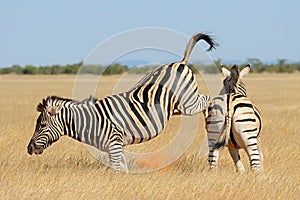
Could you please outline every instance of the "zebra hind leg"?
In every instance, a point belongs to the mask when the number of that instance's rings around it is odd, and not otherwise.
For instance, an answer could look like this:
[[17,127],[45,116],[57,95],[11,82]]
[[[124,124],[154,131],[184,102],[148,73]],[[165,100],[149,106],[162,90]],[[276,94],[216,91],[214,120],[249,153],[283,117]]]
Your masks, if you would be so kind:
[[248,142],[247,146],[245,150],[247,153],[249,158],[250,164],[252,171],[257,172],[261,172],[262,170],[261,161],[262,156],[257,143],[257,140],[251,140],[251,142]]
[[228,148],[230,154],[235,164],[237,172],[244,172],[245,170],[243,165],[240,159],[239,150],[234,148]]
[[203,111],[207,108],[210,103],[210,96],[208,95],[198,94],[197,97],[194,98],[194,100],[190,99],[189,102],[190,103],[186,103],[183,105],[183,109],[179,110],[183,113],[181,114],[190,115],[195,115]]
[[217,168],[217,166],[219,155],[219,150],[217,149],[213,149],[209,151],[208,159],[208,163],[209,169],[214,170],[218,169]]
[[262,173],[263,169],[263,154],[261,150],[260,137],[257,137],[258,145],[257,143],[258,150],[260,157],[260,170]]

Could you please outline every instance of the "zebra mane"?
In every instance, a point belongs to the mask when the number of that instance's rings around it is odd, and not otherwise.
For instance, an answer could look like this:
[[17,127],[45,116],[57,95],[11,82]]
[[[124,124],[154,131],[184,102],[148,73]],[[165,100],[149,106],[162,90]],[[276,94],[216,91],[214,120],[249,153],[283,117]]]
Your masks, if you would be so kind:
[[239,76],[239,72],[238,67],[237,65],[233,65],[231,69],[230,76],[225,78],[223,82],[223,83],[226,93],[235,93],[235,89]]
[[97,99],[95,97],[91,96],[88,98],[81,101],[73,100],[74,99],[65,98],[57,96],[53,95],[55,96],[48,96],[48,97],[43,99],[42,101],[43,102],[38,104],[37,109],[38,112],[42,112],[46,110],[48,106],[52,104],[54,102],[70,102],[76,104],[92,105],[96,103]]
[[73,101],[72,99],[64,98],[57,96],[48,96],[48,97],[43,99],[41,104],[40,102],[37,107],[37,111],[40,112],[42,112],[46,110],[47,106],[49,106],[50,102],[58,101],[62,101],[67,102]]

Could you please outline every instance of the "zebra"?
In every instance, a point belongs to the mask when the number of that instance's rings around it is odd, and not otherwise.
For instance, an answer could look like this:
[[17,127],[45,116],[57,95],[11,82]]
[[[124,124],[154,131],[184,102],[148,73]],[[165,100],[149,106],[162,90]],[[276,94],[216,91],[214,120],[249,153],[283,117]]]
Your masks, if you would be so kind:
[[208,137],[209,154],[208,155],[208,164],[211,169],[216,169],[219,156],[219,150],[226,145],[233,160],[237,171],[242,173],[245,169],[240,159],[239,151],[240,147],[244,149],[249,157],[251,169],[254,171],[263,171],[262,161],[263,157],[260,147],[260,134],[262,127],[262,120],[259,111],[249,99],[247,96],[246,87],[242,79],[250,72],[250,65],[247,65],[244,69],[239,72],[237,65],[233,65],[230,71],[222,66],[222,71],[225,77],[223,81],[223,87],[220,92],[219,95],[214,98],[209,106],[205,111],[206,129]]
[[200,33],[191,37],[187,45],[182,61],[164,65],[157,68],[147,74],[128,91],[115,95],[108,96],[102,99],[97,99],[94,97],[81,101],[77,101],[65,98],[54,96],[49,96],[41,101],[38,105],[36,110],[41,113],[37,119],[34,133],[27,148],[28,154],[40,154],[49,146],[60,138],[60,136],[67,135],[79,141],[95,147],[100,150],[108,153],[110,166],[115,172],[122,171],[129,172],[123,152],[123,146],[145,142],[155,137],[161,132],[171,116],[176,114],[189,115],[194,115],[199,113],[208,106],[210,100],[209,96],[198,93],[198,88],[196,80],[190,68],[186,65],[191,52],[194,46],[199,40],[203,40],[209,44],[207,51],[214,49],[217,44],[210,35]]

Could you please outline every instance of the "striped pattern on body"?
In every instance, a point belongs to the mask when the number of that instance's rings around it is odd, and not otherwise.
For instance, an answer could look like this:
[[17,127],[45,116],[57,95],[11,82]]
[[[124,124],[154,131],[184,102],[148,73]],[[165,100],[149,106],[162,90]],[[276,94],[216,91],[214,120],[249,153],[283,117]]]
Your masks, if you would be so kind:
[[[37,121],[36,129],[33,137],[28,146],[28,153],[42,153],[44,149],[50,145],[62,135],[67,135],[73,138],[96,147],[101,150],[108,152],[111,166],[116,171],[122,170],[127,171],[127,167],[125,157],[122,150],[123,146],[147,141],[157,136],[163,129],[170,118],[175,112],[185,115],[194,115],[201,112],[209,104],[209,97],[205,95],[199,94],[196,80],[192,72],[186,64],[191,51],[196,42],[202,39],[210,44],[210,49],[214,47],[215,43],[208,35],[200,34],[193,36],[187,46],[184,57],[182,61],[161,66],[155,69],[149,73],[136,84],[129,91],[98,100],[92,97],[81,102],[71,100],[53,96],[44,99],[42,104],[39,104],[38,109],[41,113]],[[42,121],[46,121],[47,126],[42,126]]]
[[219,149],[225,146],[227,146],[238,171],[244,171],[243,163],[240,160],[239,149],[241,148],[245,150],[249,157],[251,168],[255,171],[262,171],[262,153],[259,148],[260,134],[262,127],[262,121],[258,110],[246,95],[246,90],[245,85],[241,78],[235,81],[237,85],[233,93],[229,93],[228,90],[233,89],[225,85],[220,92],[223,93],[214,98],[208,109],[206,120],[206,128],[208,136],[209,153],[208,157],[208,161],[210,168],[216,168],[219,156]]

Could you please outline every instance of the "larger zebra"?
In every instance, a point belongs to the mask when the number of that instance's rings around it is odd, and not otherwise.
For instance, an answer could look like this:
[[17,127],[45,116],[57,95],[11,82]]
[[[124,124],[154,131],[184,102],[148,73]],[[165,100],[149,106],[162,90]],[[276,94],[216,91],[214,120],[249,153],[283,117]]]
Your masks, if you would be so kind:
[[41,154],[43,150],[59,139],[60,136],[67,135],[77,140],[88,144],[108,153],[109,155],[110,166],[116,171],[122,170],[128,171],[125,157],[123,153],[123,146],[147,141],[157,136],[162,130],[171,116],[175,113],[179,113],[185,115],[194,115],[201,112],[209,104],[209,96],[198,93],[198,88],[196,80],[191,70],[186,64],[194,45],[200,40],[206,41],[210,46],[208,51],[215,48],[216,42],[208,35],[200,33],[193,36],[187,45],[184,56],[181,62],[166,64],[155,69],[149,73],[137,83],[129,91],[98,100],[94,98],[87,99],[81,102],[54,96],[50,96],[43,100],[36,108],[40,113],[36,123],[36,127],[32,138],[28,146],[28,154]]
[[239,150],[241,147],[245,150],[249,157],[251,168],[255,171],[262,171],[262,153],[259,146],[260,134],[262,127],[262,122],[261,117],[257,109],[247,96],[246,88],[243,79],[250,71],[250,65],[247,65],[244,69],[239,72],[238,68],[235,64],[230,71],[223,67],[222,70],[225,77],[222,88],[219,95],[214,98],[207,110],[206,115],[206,126],[208,138],[209,149],[208,162],[210,168],[216,168],[219,156],[219,150],[226,145],[235,164],[237,171],[244,171],[243,165],[240,159]]

